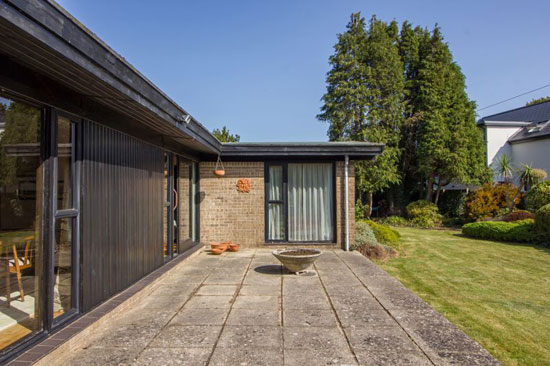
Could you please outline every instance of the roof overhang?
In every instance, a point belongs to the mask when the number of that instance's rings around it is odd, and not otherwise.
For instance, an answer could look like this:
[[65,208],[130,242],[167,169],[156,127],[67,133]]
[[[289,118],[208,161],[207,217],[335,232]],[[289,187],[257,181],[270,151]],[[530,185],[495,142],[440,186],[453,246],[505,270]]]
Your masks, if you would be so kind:
[[529,125],[533,122],[517,121],[488,121],[481,119],[483,120],[479,120],[477,124],[482,126],[495,127],[524,127]]
[[0,0],[0,55],[39,74],[44,75],[70,90],[84,102],[90,100],[131,118],[135,123],[140,124],[160,139],[172,139],[194,151],[201,153],[219,153],[221,144],[204,126],[191,116],[188,124],[182,120],[190,114],[179,106],[119,55],[53,1]]
[[298,142],[292,143],[266,142],[264,143],[223,143],[221,156],[224,158],[274,158],[333,158],[342,159],[347,155],[350,159],[361,160],[369,160],[374,158],[383,152],[384,144],[365,142]]

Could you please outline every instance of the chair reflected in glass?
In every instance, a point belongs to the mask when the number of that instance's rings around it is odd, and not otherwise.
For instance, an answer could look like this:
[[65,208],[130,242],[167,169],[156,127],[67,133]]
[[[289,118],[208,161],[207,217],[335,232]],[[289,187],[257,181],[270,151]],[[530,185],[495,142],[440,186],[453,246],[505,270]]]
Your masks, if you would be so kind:
[[3,269],[1,273],[5,278],[7,307],[9,308],[11,304],[11,274],[15,274],[17,281],[21,302],[25,302],[25,294],[22,281],[22,271],[33,267],[34,245],[34,236],[27,236],[21,240],[13,239],[4,243],[0,240],[0,246],[2,253],[0,257],[3,264]]

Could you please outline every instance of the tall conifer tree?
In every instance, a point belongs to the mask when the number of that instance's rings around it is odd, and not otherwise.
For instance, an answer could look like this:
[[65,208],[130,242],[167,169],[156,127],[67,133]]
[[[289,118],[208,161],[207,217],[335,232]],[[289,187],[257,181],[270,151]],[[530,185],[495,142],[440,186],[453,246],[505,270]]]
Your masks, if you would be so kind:
[[485,149],[481,133],[475,122],[475,104],[469,100],[465,90],[465,79],[442,36],[438,26],[431,32],[424,28],[414,27],[408,22],[403,23],[400,30],[396,22],[385,23],[372,16],[367,28],[364,20],[359,13],[353,13],[345,33],[339,34],[334,54],[330,58],[331,69],[327,75],[327,91],[322,99],[324,103],[318,118],[329,123],[328,137],[332,142],[349,140],[379,142],[386,145],[383,154],[373,161],[358,163],[356,170],[356,186],[358,199],[369,204],[366,214],[370,215],[373,193],[384,193],[391,203],[397,197],[401,197],[403,205],[420,196],[437,202],[442,186],[450,182],[473,184],[483,183],[489,177],[484,157]]
[[397,48],[398,25],[394,22],[387,24],[372,16],[367,32],[364,19],[358,14],[353,14],[346,33],[339,35],[334,54],[330,59],[331,69],[327,76],[327,92],[323,98],[324,103],[319,119],[330,123],[329,134],[330,141],[350,140],[386,143],[385,151],[376,160],[357,164],[356,179],[359,197],[366,196],[369,203],[369,216],[372,203],[372,194],[385,189],[391,184],[399,182],[400,176],[397,168],[400,156],[399,142],[400,130],[403,119],[403,68]]

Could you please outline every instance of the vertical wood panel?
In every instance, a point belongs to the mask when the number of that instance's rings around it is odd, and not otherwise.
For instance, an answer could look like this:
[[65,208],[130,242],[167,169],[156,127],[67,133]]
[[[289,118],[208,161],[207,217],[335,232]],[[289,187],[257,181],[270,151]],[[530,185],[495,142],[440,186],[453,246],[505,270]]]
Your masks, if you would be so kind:
[[86,311],[124,289],[145,275],[163,264],[162,253],[162,209],[163,153],[160,149],[98,124],[85,121],[83,125],[82,188],[82,203],[81,207],[82,223],[82,288],[83,310]]

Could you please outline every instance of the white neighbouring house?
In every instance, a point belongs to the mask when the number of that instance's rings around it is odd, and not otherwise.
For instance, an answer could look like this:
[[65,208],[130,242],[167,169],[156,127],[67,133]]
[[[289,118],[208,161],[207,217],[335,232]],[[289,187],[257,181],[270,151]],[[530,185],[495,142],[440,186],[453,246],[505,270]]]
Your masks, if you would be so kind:
[[[515,167],[519,168],[524,164],[530,165],[534,168],[544,169],[550,177],[550,100],[537,104],[518,108],[481,118],[477,124],[483,129],[487,150],[487,164],[496,170],[498,166],[498,160],[504,153],[510,158]],[[494,181],[502,181],[501,177],[495,171]]]

